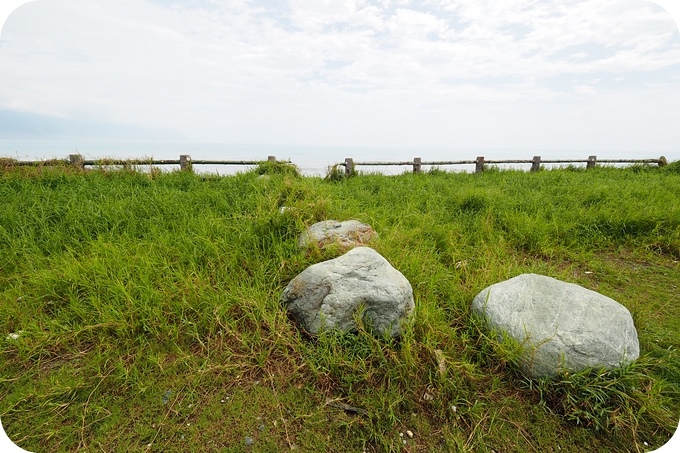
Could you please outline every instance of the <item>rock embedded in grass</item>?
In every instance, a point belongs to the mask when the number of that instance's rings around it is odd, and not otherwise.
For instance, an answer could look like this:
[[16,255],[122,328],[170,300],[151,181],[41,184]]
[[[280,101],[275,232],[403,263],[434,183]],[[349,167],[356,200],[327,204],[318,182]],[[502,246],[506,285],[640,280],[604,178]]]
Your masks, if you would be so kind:
[[366,244],[376,237],[377,234],[370,225],[361,222],[357,220],[349,220],[341,222],[334,220],[326,220],[312,225],[304,232],[300,236],[298,243],[300,247],[307,247],[313,244],[317,244],[322,248],[327,245],[337,243],[343,248],[347,249]]
[[337,258],[310,266],[290,282],[284,290],[281,299],[286,305],[290,315],[301,327],[312,335],[316,335],[325,329],[329,329],[349,332],[358,330],[357,319],[369,330],[377,336],[397,337],[401,335],[403,325],[411,319],[414,309],[414,302],[412,288],[408,280],[383,257],[370,247],[358,247]]
[[589,368],[613,369],[634,361],[639,355],[639,341],[630,312],[621,304],[601,294],[574,284],[535,274],[524,274],[509,280],[495,284],[481,291],[473,300],[472,311],[486,321],[489,328],[501,335],[504,331],[511,338],[520,343],[522,348],[521,365],[524,372],[531,377],[553,377],[562,372],[574,373]]

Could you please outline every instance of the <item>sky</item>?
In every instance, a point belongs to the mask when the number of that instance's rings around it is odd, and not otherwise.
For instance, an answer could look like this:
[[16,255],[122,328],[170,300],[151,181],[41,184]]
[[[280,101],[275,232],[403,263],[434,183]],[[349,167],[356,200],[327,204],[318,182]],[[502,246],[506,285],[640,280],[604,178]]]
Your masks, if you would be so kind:
[[0,140],[124,136],[135,139],[248,144],[494,149],[543,149],[573,152],[607,150],[680,160],[680,37],[676,21],[663,6],[643,0],[199,0],[9,0],[21,5],[9,12],[0,32]]

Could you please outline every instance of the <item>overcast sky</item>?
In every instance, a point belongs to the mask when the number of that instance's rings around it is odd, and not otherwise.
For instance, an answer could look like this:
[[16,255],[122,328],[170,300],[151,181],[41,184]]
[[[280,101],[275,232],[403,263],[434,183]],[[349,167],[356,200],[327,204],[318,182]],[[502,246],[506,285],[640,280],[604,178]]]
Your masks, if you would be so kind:
[[166,131],[169,138],[184,137],[187,141],[295,145],[346,145],[474,148],[594,150],[622,150],[680,157],[680,35],[672,16],[658,4],[638,0],[177,0],[34,0],[15,9],[5,21],[0,37],[0,112],[5,122],[4,139],[14,138],[8,125],[31,121],[22,131],[30,133],[39,121],[118,123]]

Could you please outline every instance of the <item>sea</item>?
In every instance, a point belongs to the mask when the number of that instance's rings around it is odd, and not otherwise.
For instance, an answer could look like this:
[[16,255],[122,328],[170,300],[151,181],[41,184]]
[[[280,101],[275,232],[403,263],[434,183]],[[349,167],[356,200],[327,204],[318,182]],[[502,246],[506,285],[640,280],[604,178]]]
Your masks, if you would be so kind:
[[[279,160],[289,161],[296,165],[302,174],[308,176],[325,176],[333,166],[343,163],[347,157],[357,162],[412,162],[414,158],[420,157],[423,163],[447,161],[474,160],[481,155],[488,160],[529,160],[538,155],[545,159],[585,159],[594,154],[600,159],[658,159],[662,153],[607,150],[559,150],[486,148],[482,149],[447,147],[322,146],[306,145],[246,144],[104,140],[61,139],[57,140],[6,140],[0,140],[0,158],[10,158],[21,160],[68,159],[69,154],[81,154],[87,161],[107,158],[124,159],[178,159],[181,154],[191,155],[192,160],[267,160],[268,156],[274,156]],[[228,175],[246,171],[252,167],[236,165],[194,165],[194,172]],[[412,171],[412,166],[404,164],[384,166],[376,165],[355,167],[360,172],[394,175]],[[474,171],[474,163],[453,166],[441,165],[436,166],[442,170],[464,172]],[[503,164],[498,167],[528,170],[531,164]],[[666,155],[669,162],[680,158],[680,152],[675,155]],[[162,166],[163,170],[175,170],[176,166]],[[426,171],[435,166],[423,164],[422,170]]]

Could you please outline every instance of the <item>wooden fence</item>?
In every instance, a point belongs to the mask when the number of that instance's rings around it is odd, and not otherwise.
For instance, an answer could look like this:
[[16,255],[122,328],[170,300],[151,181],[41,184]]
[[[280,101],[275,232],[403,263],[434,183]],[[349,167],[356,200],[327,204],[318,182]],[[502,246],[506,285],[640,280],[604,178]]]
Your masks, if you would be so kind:
[[666,158],[662,156],[657,159],[604,159],[598,160],[595,155],[587,157],[589,159],[550,159],[542,160],[541,156],[535,156],[530,160],[486,160],[483,156],[479,156],[474,160],[442,161],[437,161],[423,162],[420,157],[415,157],[413,161],[397,162],[356,162],[351,158],[346,158],[344,163],[338,164],[345,167],[345,174],[349,176],[355,173],[355,166],[412,166],[414,173],[420,173],[423,165],[435,166],[475,164],[475,173],[480,173],[484,171],[486,165],[503,164],[531,164],[530,171],[534,172],[539,171],[542,164],[566,164],[585,163],[587,169],[595,168],[597,163],[612,164],[620,163],[641,164],[655,164],[659,166],[663,166],[667,164]]
[[[542,164],[574,164],[585,163],[587,169],[594,168],[597,163],[612,164],[626,163],[631,164],[655,164],[662,167],[667,164],[666,158],[662,156],[657,159],[604,159],[598,160],[596,156],[590,156],[586,159],[548,159],[544,160],[539,156],[535,156],[530,160],[486,160],[483,156],[479,156],[474,160],[442,161],[429,161],[423,162],[419,156],[410,161],[374,162],[356,162],[351,158],[346,158],[344,162],[335,165],[345,167],[345,174],[349,176],[354,175],[356,166],[411,166],[414,173],[420,173],[423,166],[475,165],[475,173],[482,173],[487,165],[504,164],[531,164],[531,172],[539,171]],[[279,162],[292,163],[288,161],[277,161],[276,156],[268,156],[267,161],[245,160],[192,160],[191,155],[180,155],[178,160],[128,159],[106,159],[90,160],[84,159],[82,155],[72,153],[68,160],[54,159],[50,160],[24,161],[8,158],[0,158],[0,167],[27,166],[72,166],[83,169],[87,166],[138,166],[179,165],[181,170],[191,170],[193,165],[257,165],[267,162]]]
[[[257,165],[267,162],[282,162],[276,160],[276,156],[268,156],[267,161],[245,160],[192,160],[191,155],[180,155],[178,160],[130,159],[100,159],[92,160],[84,159],[82,155],[76,154],[71,154],[68,160],[58,159],[30,161],[26,161],[4,158],[0,158],[0,167],[25,166],[73,166],[82,169],[87,166],[97,166],[101,167],[116,166],[140,166],[179,165],[181,170],[191,170],[193,165]],[[288,161],[282,161],[286,163],[291,163]]]

